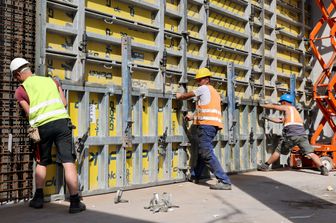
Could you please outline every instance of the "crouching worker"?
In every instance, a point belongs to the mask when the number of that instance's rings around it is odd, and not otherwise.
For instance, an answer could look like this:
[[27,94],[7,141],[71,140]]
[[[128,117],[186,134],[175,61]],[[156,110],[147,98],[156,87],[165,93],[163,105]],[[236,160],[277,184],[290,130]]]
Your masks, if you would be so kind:
[[210,186],[210,189],[219,190],[231,190],[231,182],[221,165],[214,152],[212,141],[216,135],[218,130],[223,128],[221,113],[221,101],[220,96],[210,83],[211,72],[206,68],[201,68],[197,73],[195,78],[199,86],[196,90],[185,93],[176,93],[176,98],[182,100],[189,99],[196,96],[197,100],[196,109],[196,113],[192,116],[187,115],[186,119],[195,121],[192,123],[196,126],[198,149],[198,157],[196,166],[192,172],[192,177],[197,183],[203,171],[205,164],[218,180],[218,183]]
[[284,113],[284,118],[266,118],[269,120],[276,123],[284,123],[283,132],[283,136],[280,142],[271,156],[266,162],[257,166],[258,171],[265,171],[269,170],[269,166],[280,158],[280,154],[287,155],[291,150],[294,146],[298,146],[303,154],[310,157],[317,167],[319,167],[322,175],[328,176],[328,169],[324,166],[322,164],[318,156],[314,152],[314,148],[310,144],[304,128],[303,121],[297,109],[293,106],[294,98],[289,94],[285,94],[280,97],[280,101],[281,105],[269,104],[265,104],[260,106],[269,109],[273,109],[278,110]]
[[66,109],[66,100],[61,87],[58,82],[48,77],[34,76],[31,71],[29,62],[22,58],[15,58],[10,65],[10,70],[12,74],[21,84],[15,92],[15,96],[19,104],[25,112],[29,120],[30,126],[34,133],[32,138],[36,141],[36,147],[34,157],[37,163],[35,177],[36,190],[32,199],[29,204],[30,207],[38,209],[43,207],[44,198],[43,187],[45,182],[47,165],[52,164],[51,149],[54,142],[57,149],[57,161],[62,163],[64,168],[65,177],[70,194],[70,205],[69,212],[74,213],[81,212],[87,208],[80,200],[78,192],[78,178],[75,163],[76,156],[73,152],[72,128],[70,126],[70,119]]

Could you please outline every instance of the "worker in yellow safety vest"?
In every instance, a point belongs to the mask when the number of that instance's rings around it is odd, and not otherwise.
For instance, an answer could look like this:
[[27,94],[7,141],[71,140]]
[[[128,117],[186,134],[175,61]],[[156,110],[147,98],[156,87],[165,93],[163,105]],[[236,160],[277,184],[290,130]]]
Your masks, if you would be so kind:
[[188,121],[193,120],[193,123],[197,128],[198,160],[196,165],[193,169],[191,175],[191,179],[197,183],[205,166],[205,164],[218,180],[217,184],[210,186],[210,189],[221,190],[231,190],[231,182],[221,165],[215,154],[212,142],[217,133],[217,131],[223,128],[222,114],[221,111],[221,101],[220,96],[218,93],[210,83],[211,72],[206,68],[202,68],[198,70],[195,78],[198,83],[199,87],[192,91],[185,93],[176,93],[176,98],[183,100],[189,99],[195,97],[197,98],[195,115],[187,115],[186,118]]
[[62,163],[65,171],[65,178],[70,194],[70,202],[69,213],[75,213],[80,212],[86,209],[85,205],[81,202],[78,192],[78,177],[75,162],[76,156],[74,152],[74,147],[72,135],[72,125],[66,109],[66,101],[60,84],[55,80],[49,77],[36,76],[32,74],[29,62],[23,58],[16,58],[11,61],[10,70],[12,74],[21,84],[16,90],[15,97],[21,107],[25,112],[28,118],[33,133],[31,138],[36,142],[35,146],[34,157],[36,161],[35,181],[36,189],[32,200],[30,201],[29,206],[36,209],[43,208],[44,196],[43,191],[46,175],[47,165],[52,164],[51,148],[54,143],[57,149],[57,162]]
[[328,176],[328,169],[324,166],[322,164],[318,156],[314,152],[314,148],[310,144],[304,128],[303,121],[298,111],[293,105],[294,97],[289,94],[285,94],[280,97],[280,101],[281,105],[271,104],[262,104],[261,106],[268,109],[273,109],[278,110],[284,113],[284,118],[275,118],[267,117],[267,119],[273,122],[278,123],[283,123],[284,125],[282,134],[283,136],[280,142],[271,156],[266,162],[258,165],[257,168],[260,171],[265,171],[269,170],[269,166],[280,158],[280,154],[287,155],[291,150],[295,146],[299,146],[301,153],[306,156],[312,159],[316,166],[320,168],[321,174],[322,175]]

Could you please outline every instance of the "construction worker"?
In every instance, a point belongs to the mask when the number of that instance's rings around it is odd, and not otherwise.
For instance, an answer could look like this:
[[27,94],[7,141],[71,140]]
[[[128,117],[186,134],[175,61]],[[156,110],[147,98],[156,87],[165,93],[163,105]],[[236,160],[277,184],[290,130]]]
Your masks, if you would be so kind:
[[61,87],[58,82],[49,77],[36,76],[32,74],[30,67],[30,63],[26,60],[22,58],[15,58],[10,65],[10,70],[12,74],[21,84],[15,92],[15,96],[19,104],[26,114],[28,118],[31,127],[38,130],[36,135],[39,135],[40,141],[36,143],[36,148],[34,153],[34,157],[37,163],[35,177],[36,190],[32,199],[29,204],[30,207],[38,209],[43,207],[44,196],[43,191],[46,175],[47,165],[52,164],[51,149],[54,142],[57,149],[57,162],[62,163],[65,171],[65,178],[70,194],[70,203],[69,212],[74,213],[81,212],[87,208],[80,200],[78,192],[78,178],[75,163],[76,158],[73,150],[74,146],[72,136],[72,127],[70,119],[66,109],[66,100]]
[[197,127],[198,157],[197,163],[192,172],[191,178],[197,182],[201,176],[205,164],[218,180],[217,184],[210,186],[210,189],[221,190],[231,190],[231,182],[229,178],[222,168],[220,163],[215,155],[212,141],[216,135],[218,130],[222,129],[223,127],[221,112],[221,101],[220,96],[210,83],[211,72],[206,68],[202,68],[198,70],[195,78],[198,83],[199,87],[192,91],[185,93],[176,93],[176,99],[186,100],[195,97],[197,98],[196,107],[196,111],[194,115],[187,115],[186,118],[188,121],[193,120],[193,124]]
[[278,123],[284,123],[283,136],[280,142],[271,156],[266,162],[258,165],[257,168],[260,171],[265,171],[269,170],[269,166],[280,158],[280,154],[287,155],[291,150],[295,146],[299,146],[302,153],[313,161],[320,170],[322,175],[328,176],[328,170],[321,162],[318,156],[314,152],[314,148],[310,144],[303,125],[303,121],[298,111],[293,105],[294,97],[289,94],[285,94],[281,96],[279,101],[282,105],[268,104],[262,104],[261,106],[268,109],[273,109],[278,110],[284,112],[284,118],[273,118],[267,117],[267,119],[273,122]]

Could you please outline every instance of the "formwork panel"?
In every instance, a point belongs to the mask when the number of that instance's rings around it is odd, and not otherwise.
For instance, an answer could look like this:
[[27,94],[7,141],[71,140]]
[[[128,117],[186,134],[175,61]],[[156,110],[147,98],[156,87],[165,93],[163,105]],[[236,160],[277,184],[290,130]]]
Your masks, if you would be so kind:
[[47,33],[46,44],[47,49],[50,49],[65,52],[69,52],[73,51],[73,46],[75,37],[73,36],[67,36],[54,33]]
[[149,71],[143,71],[137,70],[132,74],[133,82],[133,86],[138,87],[144,88],[147,89],[156,89],[157,87],[155,85],[154,81],[156,72],[154,70],[153,72]]
[[46,175],[44,187],[44,194],[49,195],[55,194],[58,193],[56,185],[57,179],[57,171],[56,154],[57,150],[56,147],[53,146],[51,152],[52,162],[49,166],[48,164]]
[[104,59],[108,59],[121,62],[122,59],[121,54],[121,47],[118,45],[113,45],[108,43],[104,43],[91,40],[89,40],[87,44],[88,56],[98,58]]
[[171,112],[172,134],[175,135],[180,135],[180,125],[181,119],[178,110],[178,102],[176,100],[172,100],[172,108]]
[[100,161],[101,149],[99,146],[90,146],[89,150],[88,151],[89,155],[88,156],[89,162],[88,173],[89,171],[88,178],[90,179],[87,179],[89,184],[89,190],[92,190],[99,189],[99,165],[101,165]]
[[120,37],[127,35],[127,36],[131,36],[134,42],[153,46],[155,45],[155,35],[154,33],[138,31],[138,30],[128,28],[124,26],[117,24],[112,24],[104,22],[104,20],[94,19],[96,18],[87,17],[86,20],[86,31],[89,32],[103,36],[110,36],[119,40],[122,38]]
[[[177,52],[179,52],[181,49],[180,45],[181,41],[181,38],[177,37],[169,36],[171,35],[167,34],[165,36],[164,43],[166,48],[173,50]],[[171,61],[170,63],[172,63]]]
[[122,81],[121,78],[121,72],[120,67],[116,67],[111,65],[107,63],[103,63],[96,61],[98,62],[90,62],[86,63],[85,72],[86,77],[86,81],[91,82],[89,83],[106,84],[112,84],[121,86]]
[[117,186],[117,151],[117,147],[114,145],[110,145],[109,148],[109,153],[108,170],[108,185],[111,189],[112,188]]
[[201,29],[200,25],[199,25],[192,23],[188,23],[187,28],[188,31],[190,36],[196,38],[200,38],[199,31],[200,33],[200,27]]
[[109,97],[108,117],[108,124],[109,128],[108,133],[109,131],[109,136],[116,136],[118,132],[117,129],[121,127],[119,126],[118,125],[118,119],[120,116],[119,111],[117,106],[119,105],[118,99],[116,95]]
[[179,25],[180,21],[178,19],[172,18],[168,16],[165,16],[165,20],[164,18],[165,23],[164,26],[165,30],[170,30],[168,31],[176,32],[176,34],[179,30]]
[[180,0],[171,0],[173,1],[169,0],[166,0],[166,5],[167,9],[172,10],[178,12],[179,10],[179,8]]
[[151,169],[150,160],[150,152],[152,151],[153,145],[149,144],[143,144],[142,161],[142,183],[149,183],[150,181],[150,167]]
[[71,79],[71,76],[74,72],[74,67],[75,59],[64,58],[60,57],[51,56],[47,56],[46,62],[45,73],[50,76],[55,77],[57,77],[62,80],[69,79]]
[[199,14],[200,8],[200,6],[199,5],[191,4],[190,3],[192,2],[188,2],[187,8],[188,7],[187,11],[187,15],[195,18],[200,18],[200,12]]
[[225,29],[227,29],[235,31],[242,33],[245,33],[245,23],[223,15],[219,14],[215,12],[210,12],[208,20],[209,22],[224,28]]
[[93,93],[90,94],[89,109],[89,116],[90,130],[89,135],[92,136],[98,136],[100,132],[100,109],[101,95]]
[[241,5],[236,3],[235,1],[231,0],[209,0],[210,3],[220,7],[221,8],[225,9],[233,13],[237,14],[241,16],[243,16],[245,12],[245,7]]
[[48,6],[47,9],[47,23],[53,24],[61,26],[73,27],[74,20],[75,14],[70,12]]
[[179,147],[178,143],[173,143],[172,146],[172,155],[171,166],[172,170],[171,171],[171,175],[172,179],[178,179],[179,177],[179,150],[178,152]]
[[86,0],[86,5],[87,9],[95,10],[96,11],[107,14],[116,16],[125,19],[150,25],[153,25],[154,21],[153,17],[152,12],[147,10],[143,8],[138,7],[132,4],[127,4],[123,2],[117,1],[112,1],[108,2],[105,0]]
[[78,135],[78,133],[80,126],[81,121],[79,115],[79,103],[81,102],[82,98],[82,97],[81,93],[72,91],[69,92],[68,101],[68,111],[72,124],[77,127],[74,129],[73,130],[73,134],[76,138]]

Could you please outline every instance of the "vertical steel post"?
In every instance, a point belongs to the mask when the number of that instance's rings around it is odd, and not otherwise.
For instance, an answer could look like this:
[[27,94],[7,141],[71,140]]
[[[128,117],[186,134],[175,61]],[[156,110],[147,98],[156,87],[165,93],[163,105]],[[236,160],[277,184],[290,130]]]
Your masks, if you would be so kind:
[[119,152],[119,157],[122,164],[118,166],[122,172],[122,183],[123,187],[126,183],[126,148],[132,147],[132,125],[131,114],[132,116],[131,109],[132,105],[131,104],[131,87],[132,89],[131,76],[132,69],[131,60],[131,37],[127,36],[123,36],[121,40],[122,48],[122,89],[123,87],[122,94],[122,146]]
[[295,107],[296,103],[296,91],[295,93],[296,87],[296,78],[294,74],[291,74],[290,77],[290,94],[293,98],[294,100],[293,104]]
[[227,74],[228,76],[227,81],[228,101],[228,110],[229,138],[229,144],[231,144],[231,145],[236,143],[235,128],[236,123],[235,110],[236,110],[235,103],[235,75],[234,64],[231,62],[229,62],[227,68]]

